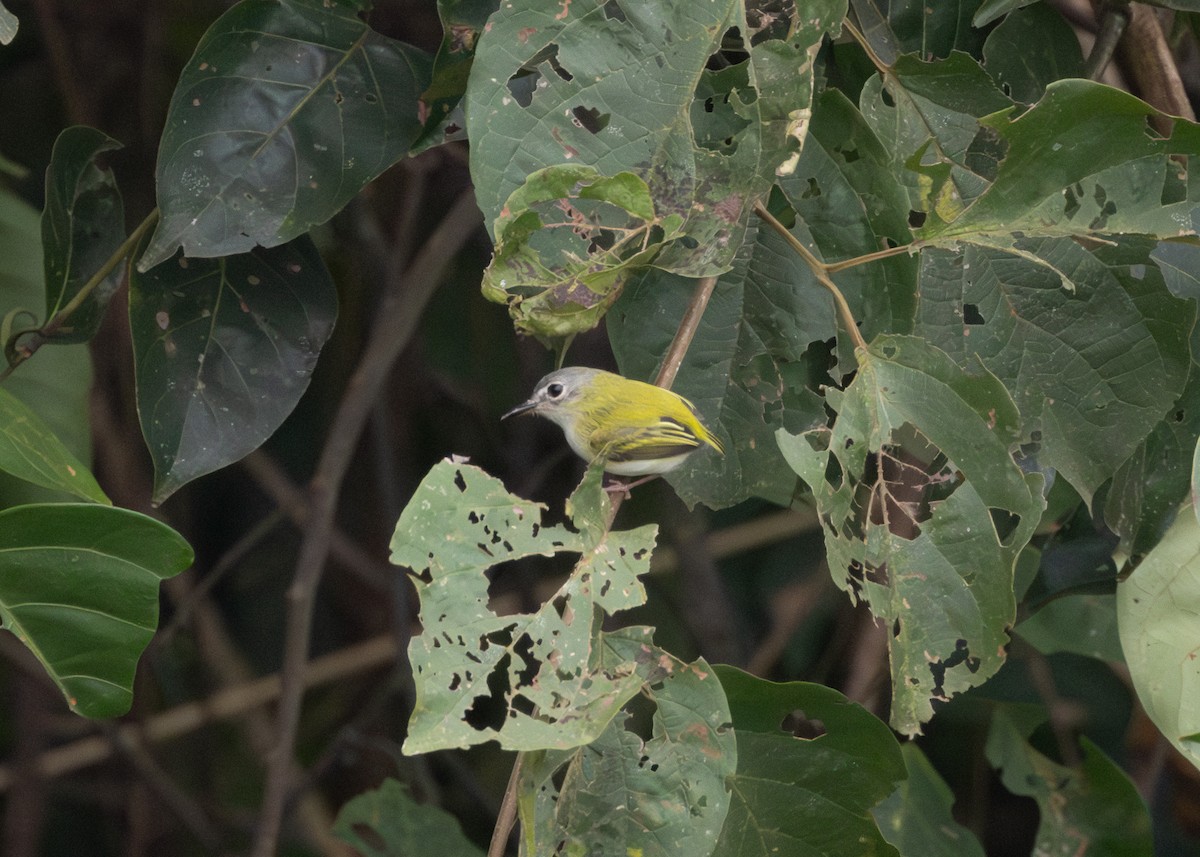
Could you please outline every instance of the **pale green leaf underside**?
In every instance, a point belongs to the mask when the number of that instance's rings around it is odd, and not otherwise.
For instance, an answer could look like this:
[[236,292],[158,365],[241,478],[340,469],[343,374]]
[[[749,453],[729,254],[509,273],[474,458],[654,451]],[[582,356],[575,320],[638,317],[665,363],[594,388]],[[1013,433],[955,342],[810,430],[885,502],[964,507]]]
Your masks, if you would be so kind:
[[343,805],[332,828],[333,835],[350,845],[365,857],[394,857],[413,854],[435,854],[439,857],[483,857],[483,852],[466,837],[454,816],[439,807],[419,803],[411,797],[406,786],[389,777],[376,789],[361,793]]
[[21,401],[4,389],[0,389],[0,469],[29,482],[49,488],[66,492],[80,498],[108,505],[112,504],[90,472],[58,439],[48,425]]
[[[498,480],[474,467],[445,460],[430,470],[401,515],[391,545],[393,563],[411,568],[421,604],[422,633],[409,644],[416,685],[416,701],[405,746],[407,754],[449,747],[464,747],[494,739],[509,749],[567,748],[593,741],[642,683],[634,662],[600,663],[599,623],[602,616],[642,604],[646,594],[637,576],[647,571],[656,531],[652,526],[626,532],[604,532],[593,495],[600,491],[600,472],[594,467],[574,498],[576,531],[541,524],[542,506],[509,494]],[[487,570],[497,564],[536,555],[551,556],[561,553],[580,556],[573,572],[558,593],[533,613],[498,616],[489,607]],[[479,722],[487,707],[503,712],[502,720]]]

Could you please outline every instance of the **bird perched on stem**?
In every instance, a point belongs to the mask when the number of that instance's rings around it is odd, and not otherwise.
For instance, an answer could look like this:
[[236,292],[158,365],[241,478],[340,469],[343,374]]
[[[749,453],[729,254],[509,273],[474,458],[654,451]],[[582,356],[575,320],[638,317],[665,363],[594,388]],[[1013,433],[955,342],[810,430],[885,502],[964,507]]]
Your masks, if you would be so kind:
[[[538,382],[531,397],[503,415],[501,419],[529,412],[546,417],[561,427],[572,450],[589,463],[603,459],[606,472],[619,476],[652,477],[675,469],[692,453],[706,445],[723,454],[722,444],[701,422],[694,407],[688,400],[666,389],[601,370],[583,367],[568,367],[549,373]],[[644,479],[621,487],[626,490]]]

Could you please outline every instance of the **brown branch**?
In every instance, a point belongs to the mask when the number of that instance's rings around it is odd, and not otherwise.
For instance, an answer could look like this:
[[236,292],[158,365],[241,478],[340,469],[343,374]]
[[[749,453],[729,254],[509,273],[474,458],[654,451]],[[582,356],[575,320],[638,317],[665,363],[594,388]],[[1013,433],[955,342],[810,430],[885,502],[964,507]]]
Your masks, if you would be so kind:
[[[1195,121],[1195,116],[1172,52],[1154,9],[1141,3],[1131,5],[1128,27],[1118,45],[1122,69],[1126,72],[1134,90],[1140,97],[1161,112]],[[1172,130],[1173,121],[1166,117],[1154,116],[1150,120],[1156,132],[1168,137]]]
[[[177,706],[138,723],[123,724],[117,728],[125,738],[147,744],[160,743],[189,734],[211,723],[232,719],[276,700],[280,695],[282,684],[279,673],[219,690],[206,699]],[[303,678],[303,687],[307,689],[342,680],[349,676],[390,664],[396,657],[396,646],[391,634],[384,634],[313,660],[307,665]],[[103,735],[93,735],[44,752],[29,763],[35,775],[47,779],[56,778],[107,760],[113,753],[112,742]],[[18,770],[10,766],[0,766],[0,794],[20,784]]]
[[654,384],[668,389],[672,386],[679,369],[698,328],[701,319],[717,283],[717,277],[706,277],[698,280],[695,290],[675,335],[665,355]]
[[518,800],[517,795],[523,761],[524,753],[518,753],[513,766],[503,797],[496,825],[488,848],[487,857],[502,857],[509,837],[514,826],[517,814]]
[[316,593],[329,553],[338,493],[361,434],[395,361],[413,336],[422,312],[437,287],[446,266],[479,225],[481,216],[471,193],[459,197],[404,274],[392,280],[378,310],[365,351],[350,380],[332,424],[309,489],[309,516],[287,601],[286,632],[283,655],[282,686],[277,725],[278,740],[269,760],[260,822],[253,853],[257,857],[270,857],[274,854],[290,785],[290,774],[302,700],[303,679],[308,653]]

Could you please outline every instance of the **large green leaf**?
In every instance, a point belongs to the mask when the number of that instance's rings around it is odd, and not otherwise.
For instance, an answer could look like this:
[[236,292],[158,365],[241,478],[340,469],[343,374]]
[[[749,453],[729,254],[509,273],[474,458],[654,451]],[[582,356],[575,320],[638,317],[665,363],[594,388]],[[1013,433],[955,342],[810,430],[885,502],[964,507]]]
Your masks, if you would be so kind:
[[179,78],[161,138],[157,170],[159,225],[138,266],[143,272],[169,259],[181,245],[189,257],[216,257],[245,252],[257,244],[271,248],[302,235],[340,210],[364,185],[405,154],[423,127],[419,97],[429,83],[430,58],[420,51],[375,33],[359,16],[361,0],[242,0],[211,25]]
[[[643,682],[633,661],[603,662],[600,623],[604,615],[643,604],[646,594],[637,577],[647,571],[657,529],[650,525],[626,532],[608,532],[605,525],[606,496],[600,486],[600,469],[592,467],[569,504],[576,530],[542,524],[543,506],[511,495],[498,480],[476,468],[446,459],[428,473],[402,513],[391,542],[391,561],[412,569],[420,603],[421,634],[413,638],[409,652],[415,675],[416,699],[404,748],[407,754],[496,740],[509,749],[571,748],[593,741]],[[555,595],[534,612],[499,616],[488,607],[488,568],[528,556],[561,554],[580,555],[572,574]]]
[[1020,409],[1023,436],[1040,444],[1036,461],[1059,471],[1086,499],[1125,462],[1181,394],[1189,366],[1187,339],[1195,313],[1194,306],[1172,297],[1148,257],[1101,259],[1068,239],[1026,239],[1010,250],[967,245],[960,253],[932,250],[924,252],[917,332],[964,364],[979,360],[1007,386]]
[[[827,342],[838,334],[831,300],[810,269],[774,231],[753,226],[732,270],[720,278],[679,374],[675,389],[696,403],[710,424],[727,438],[725,457],[697,455],[667,477],[685,502],[726,507],[754,495],[787,504],[795,488],[795,479],[782,460],[773,434],[778,428],[799,432],[825,419],[822,401],[815,391],[826,382]],[[906,194],[891,172],[888,155],[852,105],[837,92],[826,92],[817,100],[808,140],[793,173],[779,182],[795,219],[794,233],[827,261],[834,262],[909,241]],[[653,270],[634,278],[605,321],[618,363],[626,376],[652,378],[692,297],[695,282]],[[838,282],[868,333],[909,330],[913,312],[917,260],[904,255],[840,272]]]
[[781,431],[777,437],[787,461],[812,489],[823,526],[830,570],[836,583],[867,603],[892,631],[888,641],[892,667],[892,727],[913,735],[933,715],[932,703],[982,683],[1002,666],[1008,630],[1014,620],[1013,571],[1016,557],[1032,535],[1043,507],[1041,475],[1021,473],[1010,454],[1020,436],[1017,409],[998,379],[988,374],[968,375],[939,350],[913,337],[880,337],[868,350],[858,350],[859,372],[845,392],[830,389],[826,401],[837,417],[832,427],[794,435]]
[[[648,183],[659,217],[682,216],[686,238],[665,249],[657,264],[688,276],[715,275],[727,269],[740,246],[752,204],[768,190],[778,168],[786,173],[805,130],[813,80],[813,59],[826,31],[836,31],[845,10],[845,0],[825,0],[779,14],[772,4],[734,0],[698,4],[653,0],[565,5],[557,0],[541,0],[495,14],[480,39],[468,87],[467,118],[472,140],[472,171],[478,199],[490,229],[526,176],[546,166],[575,162],[593,166],[606,176],[633,170]],[[732,59],[722,71],[706,70],[712,56],[724,50]]]
[[851,6],[860,28],[874,52],[886,64],[893,65],[901,54],[912,54],[927,58],[945,58],[954,50],[977,54],[987,33],[969,25],[979,0],[942,0],[936,4],[916,0],[852,0]]
[[707,857],[717,845],[713,834],[720,829],[730,808],[728,779],[737,768],[738,752],[722,685],[703,659],[688,665],[649,643],[648,629],[627,629],[605,635],[604,648],[615,664],[639,660],[639,673],[647,683],[643,695],[654,707],[649,738],[644,738],[632,727],[630,714],[614,719],[593,742],[570,753],[554,752],[531,754],[522,773],[522,857],[539,857],[549,853],[652,857]]
[[1125,581],[1118,585],[1117,606],[1121,642],[1135,689],[1143,707],[1167,739],[1196,766],[1200,768],[1200,646],[1200,525],[1191,509],[1184,508],[1161,541]]
[[1003,783],[1012,793],[1036,799],[1041,813],[1033,854],[1086,854],[1107,857],[1150,857],[1154,853],[1149,814],[1134,785],[1123,771],[1086,737],[1081,738],[1084,755],[1080,768],[1071,768],[1058,764],[1033,748],[1025,739],[1044,718],[1039,714],[1031,717],[1024,709],[996,709],[988,737],[986,750],[989,761],[1000,770]]
[[410,795],[406,786],[394,779],[388,778],[376,789],[360,794],[343,805],[332,828],[333,835],[352,846],[363,857],[404,857],[420,853],[435,854],[439,857],[482,857],[483,852],[466,837],[454,816],[435,806],[417,803]]
[[130,317],[136,364],[138,410],[142,429],[155,466],[155,501],[160,502],[185,483],[240,459],[267,439],[288,416],[307,387],[320,350],[332,331],[337,309],[336,290],[311,239],[303,237],[283,246],[215,260],[182,258],[130,278]]
[[837,692],[821,685],[802,683],[774,684],[729,667],[715,668],[727,695],[737,743],[737,772],[729,779],[732,796],[730,811],[714,852],[717,857],[768,854],[808,854],[829,857],[862,857],[898,854],[884,839],[870,813],[906,775],[898,743],[884,723]]
[[159,583],[190,566],[193,552],[181,536],[162,523],[132,511],[91,504],[42,504],[15,507],[0,512],[0,620],[37,656],[74,711],[88,717],[114,717],[129,710],[136,662],[158,626]]
[[1082,52],[1073,30],[1058,9],[1049,4],[1039,3],[1010,13],[988,36],[983,48],[984,61],[988,72],[1013,100],[1031,104],[1040,99],[1049,84],[1059,79],[1085,77]]
[[[84,126],[74,126],[63,131],[55,142],[45,180],[46,203],[42,218],[43,249],[45,254],[46,322],[77,296],[81,288],[104,264],[125,240],[123,203],[111,170],[99,167],[95,160],[104,153],[119,148],[120,144],[101,132]],[[123,271],[119,265],[90,294],[86,300],[52,336],[52,341],[69,343],[87,341],[98,328],[109,300],[121,282]]]
[[958,240],[1012,246],[1017,234],[1085,236],[1130,233],[1167,237],[1196,233],[1193,211],[1200,202],[1200,186],[1171,155],[1200,155],[1200,125],[1176,119],[1171,137],[1163,140],[1150,131],[1146,121],[1158,112],[1130,94],[1086,80],[1061,80],[1050,85],[1041,101],[1014,119],[1009,111],[1001,111],[981,121],[1007,148],[991,186],[959,212],[945,207],[930,207],[931,217],[917,236],[941,244]]
[[88,469],[61,442],[46,423],[31,409],[5,389],[0,388],[0,469],[17,477],[41,486],[69,493],[81,498],[104,504],[111,505],[110,501],[101,489]]

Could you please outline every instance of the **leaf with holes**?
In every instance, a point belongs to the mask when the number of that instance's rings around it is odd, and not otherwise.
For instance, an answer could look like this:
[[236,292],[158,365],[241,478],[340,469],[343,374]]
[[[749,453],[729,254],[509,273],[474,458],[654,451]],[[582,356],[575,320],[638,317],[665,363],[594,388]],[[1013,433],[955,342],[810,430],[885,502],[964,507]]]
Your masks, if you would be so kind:
[[[607,532],[597,509],[607,506],[607,498],[587,497],[602,491],[600,469],[592,467],[573,497],[576,530],[541,524],[542,506],[505,492],[502,483],[477,468],[446,459],[429,471],[400,516],[391,545],[392,562],[410,568],[420,600],[421,635],[413,639],[409,651],[415,674],[416,699],[404,750],[411,754],[496,740],[507,749],[569,748],[592,742],[642,683],[634,662],[601,661],[600,623],[604,616],[645,603],[645,592],[637,577],[647,571],[657,529],[651,525],[624,532]],[[561,555],[578,556],[572,573],[557,593],[533,613],[499,616],[488,607],[488,568],[531,556]]]
[[[796,478],[783,461],[773,434],[781,427],[795,433],[825,422],[823,400],[816,391],[833,380],[829,344],[837,334],[832,303],[807,266],[773,230],[753,226],[732,270],[720,278],[680,370],[675,389],[696,404],[710,425],[727,439],[725,456],[699,453],[666,477],[685,502],[720,507],[757,495],[786,505],[796,488]],[[909,241],[906,194],[891,172],[887,153],[850,102],[837,92],[827,92],[817,99],[808,140],[792,175],[778,182],[791,211],[779,211],[780,218],[794,220],[793,232],[827,261],[836,262]],[[694,294],[695,282],[653,269],[635,276],[606,318],[606,328],[623,375],[646,379],[654,375]],[[918,261],[906,255],[848,269],[838,274],[838,282],[867,333],[910,329]]]
[[512,194],[496,223],[496,250],[484,275],[482,289],[484,296],[498,303],[506,303],[517,328],[547,340],[561,339],[595,327],[618,295],[630,272],[646,265],[666,241],[677,238],[680,216],[657,217],[647,183],[630,172],[606,178],[592,167],[566,164],[537,171]]
[[0,470],[41,486],[66,492],[80,498],[107,505],[111,503],[90,472],[61,442],[46,423],[31,409],[5,389],[0,388]]
[[1057,470],[1086,500],[1125,463],[1182,394],[1190,362],[1187,339],[1195,316],[1194,306],[1171,295],[1143,240],[1126,240],[1091,254],[1072,239],[1030,239],[1005,249],[967,245],[958,252],[930,249],[923,253],[917,332],[965,366],[980,363],[1003,382],[1020,408],[1022,443],[1033,442],[1037,464]]
[[483,852],[465,836],[456,818],[444,810],[432,805],[417,803],[410,795],[406,786],[394,779],[387,777],[378,789],[362,793],[344,804],[338,814],[331,831],[334,836],[351,846],[364,857],[394,857],[418,853],[435,854],[439,857],[483,857]]
[[136,363],[138,413],[155,468],[155,502],[160,502],[190,480],[235,462],[265,441],[291,412],[308,385],[322,346],[331,334],[337,310],[336,290],[311,239],[304,237],[283,246],[216,260],[182,258],[130,278],[130,319]]
[[204,35],[180,77],[173,95],[160,144],[157,172],[157,199],[162,218],[138,265],[143,272],[169,259],[181,245],[190,257],[214,257],[242,253],[258,245],[273,247],[298,237],[337,213],[361,188],[405,154],[423,127],[419,96],[429,83],[431,59],[421,51],[377,34],[358,16],[365,0],[242,0],[218,19]]
[[819,685],[799,682],[780,684],[764,681],[731,667],[717,666],[716,670],[728,699],[737,746],[737,771],[729,780],[733,801],[713,855],[724,857],[752,854],[821,854],[830,857],[854,857],[858,855],[895,856],[897,852],[885,842],[871,815],[871,810],[892,792],[905,775],[899,744],[883,722],[836,691]]
[[1051,760],[1033,748],[1026,739],[1045,719],[1041,712],[1011,707],[996,708],[985,748],[989,762],[999,770],[1005,787],[1015,794],[1036,799],[1041,813],[1033,854],[1118,854],[1133,857],[1150,857],[1154,853],[1150,819],[1146,806],[1128,776],[1087,737],[1080,737],[1084,758],[1078,768],[1066,767]]
[[1008,109],[980,120],[1005,149],[988,189],[960,210],[930,209],[932,216],[917,234],[922,240],[943,245],[961,241],[1011,247],[1022,236],[1101,236],[1129,233],[1168,237],[1197,234],[1192,214],[1200,202],[1200,183],[1190,179],[1184,156],[1200,156],[1200,125],[1175,118],[1170,137],[1160,137],[1150,126],[1161,114],[1132,95],[1087,80],[1062,80],[1049,85],[1041,101],[1014,119]]
[[1019,438],[1018,412],[1006,390],[993,375],[965,373],[944,353],[916,338],[882,337],[859,353],[859,372],[846,391],[830,390],[826,401],[837,415],[832,428],[792,435],[782,430],[777,437],[786,459],[812,490],[822,522],[831,572],[837,584],[865,602],[893,630],[888,643],[893,678],[891,721],[896,730],[912,735],[933,715],[932,703],[982,683],[999,669],[1015,611],[1013,571],[1017,555],[1031,537],[1043,507],[1041,474],[1023,475],[1010,453]]
[[1184,757],[1200,769],[1200,603],[1200,523],[1191,509],[1184,507],[1161,541],[1117,589],[1117,616],[1122,648],[1140,702],[1157,727]]
[[588,4],[541,0],[495,14],[480,39],[467,91],[466,113],[472,139],[471,166],[478,200],[490,229],[502,213],[506,202],[530,174],[550,165],[587,163],[609,177],[632,170],[648,184],[658,217],[682,217],[684,236],[663,249],[656,264],[685,276],[716,275],[728,268],[741,243],[753,203],[768,191],[779,170],[787,172],[806,132],[813,81],[813,60],[826,32],[837,32],[846,9],[845,0],[823,0],[783,12],[772,2],[733,0],[686,5],[666,0],[617,0]]
[[0,512],[0,617],[5,628],[16,635],[41,663],[76,713],[97,718],[118,716],[129,710],[136,662],[157,628],[160,582],[186,569],[192,563],[192,550],[178,534],[160,522],[128,510],[92,504],[41,504],[14,507]]
[[[74,126],[63,131],[55,142],[45,181],[46,201],[41,223],[46,290],[45,304],[47,321],[74,299],[80,290],[116,251],[125,239],[123,202],[111,170],[98,166],[96,160],[106,152],[120,148],[120,144],[101,132],[88,127]],[[53,342],[74,343],[87,341],[97,330],[108,302],[122,279],[122,266],[117,266],[50,337]]]
[[[641,708],[653,706],[652,715],[640,709],[636,727],[631,712],[613,720],[592,742],[573,751],[553,751],[529,756],[522,770],[521,793],[530,796],[521,801],[523,857],[554,853],[635,854],[644,857],[705,857],[714,851],[714,832],[721,829],[731,804],[727,781],[737,767],[738,754],[724,692],[712,668],[702,660],[687,664],[650,644],[649,629],[630,628],[604,635],[601,660],[616,665],[634,661],[646,686]],[[648,719],[650,735],[644,738]]]

